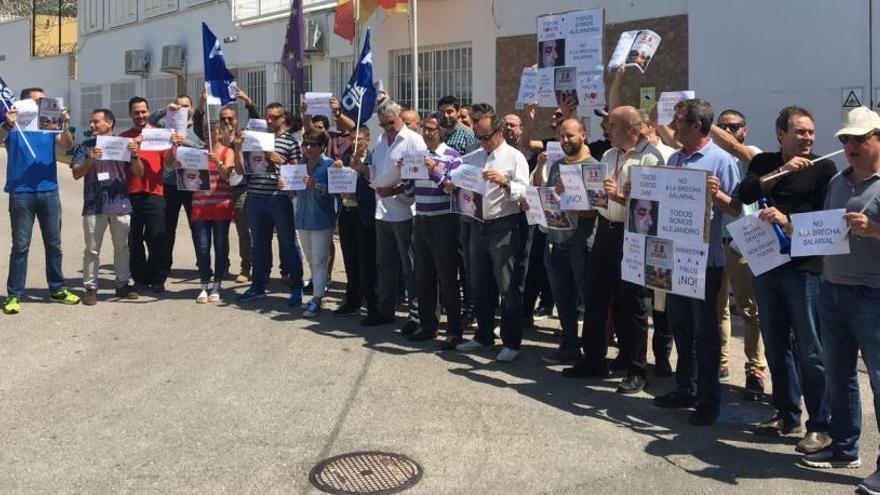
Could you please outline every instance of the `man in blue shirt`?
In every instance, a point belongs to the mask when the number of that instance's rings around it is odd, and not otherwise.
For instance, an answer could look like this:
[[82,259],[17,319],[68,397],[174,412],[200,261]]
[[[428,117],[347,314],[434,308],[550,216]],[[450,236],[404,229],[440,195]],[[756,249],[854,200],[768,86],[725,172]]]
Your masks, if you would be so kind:
[[[58,190],[55,150],[56,142],[65,150],[72,148],[73,138],[68,126],[70,116],[65,108],[61,113],[62,129],[60,133],[36,131],[19,131],[16,127],[17,111],[13,108],[7,112],[3,126],[9,133],[6,138],[7,160],[7,179],[4,189],[9,195],[9,210],[12,233],[12,243],[7,284],[7,297],[2,308],[5,314],[18,314],[21,309],[21,301],[26,281],[27,261],[35,217],[39,222],[46,253],[46,274],[52,300],[71,305],[79,303],[81,299],[66,289],[62,272],[61,229],[61,206]],[[37,101],[46,95],[41,88],[25,88],[19,98]]]
[[724,264],[722,237],[723,213],[737,215],[740,209],[730,196],[739,181],[737,164],[732,156],[713,143],[708,136],[715,116],[710,103],[701,99],[689,99],[676,104],[673,125],[682,148],[670,157],[669,165],[709,171],[707,189],[712,201],[704,301],[670,293],[667,300],[669,324],[673,331],[678,357],[676,372],[677,389],[668,394],[656,397],[653,402],[656,407],[679,408],[697,407],[688,420],[693,425],[708,425],[717,420],[720,411],[721,393],[719,378],[721,344],[716,307]]

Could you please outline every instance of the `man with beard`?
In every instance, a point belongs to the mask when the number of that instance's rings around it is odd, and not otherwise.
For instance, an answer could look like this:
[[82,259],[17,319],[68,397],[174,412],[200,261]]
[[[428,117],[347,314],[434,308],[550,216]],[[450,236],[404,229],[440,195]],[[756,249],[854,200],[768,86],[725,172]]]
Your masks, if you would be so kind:
[[[829,445],[830,411],[821,337],[816,305],[823,262],[820,256],[795,257],[787,263],[754,278],[753,287],[760,315],[759,322],[771,375],[773,404],[777,411],[773,418],[758,426],[757,433],[775,436],[802,432],[800,402],[802,393],[809,416],[806,426],[807,433],[795,449],[802,453],[816,452]],[[823,210],[825,194],[830,180],[838,170],[830,159],[812,163],[816,156],[811,153],[814,140],[814,123],[811,113],[804,108],[792,106],[782,109],[776,122],[776,131],[780,146],[780,152],[758,154],[752,159],[746,176],[738,187],[742,204],[752,204],[763,198],[768,198],[768,206],[760,211],[760,219],[786,227],[791,214]],[[761,178],[777,172],[787,173],[767,181]]]
[[457,98],[450,95],[440,98],[437,105],[440,116],[440,124],[443,134],[443,141],[446,145],[462,154],[464,154],[468,148],[475,144],[474,132],[460,123],[459,118],[460,104]]

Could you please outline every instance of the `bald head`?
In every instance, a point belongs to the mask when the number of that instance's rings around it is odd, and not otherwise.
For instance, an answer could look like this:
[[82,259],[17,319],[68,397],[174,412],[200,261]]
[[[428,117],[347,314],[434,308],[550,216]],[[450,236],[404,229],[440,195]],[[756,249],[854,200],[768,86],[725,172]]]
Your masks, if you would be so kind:
[[415,110],[410,109],[400,112],[400,117],[408,128],[416,132],[420,132],[420,118],[418,113]]
[[587,141],[586,130],[582,122],[576,118],[568,118],[563,120],[557,132],[558,138],[563,151],[568,157],[576,157],[589,154],[586,144]]
[[503,117],[504,126],[503,129],[504,140],[511,146],[516,147],[519,143],[520,138],[523,132],[521,117],[515,114],[511,113]]
[[641,138],[641,132],[642,120],[640,112],[635,107],[629,106],[622,106],[614,109],[609,116],[609,133],[613,145],[622,149],[627,150],[635,146]]

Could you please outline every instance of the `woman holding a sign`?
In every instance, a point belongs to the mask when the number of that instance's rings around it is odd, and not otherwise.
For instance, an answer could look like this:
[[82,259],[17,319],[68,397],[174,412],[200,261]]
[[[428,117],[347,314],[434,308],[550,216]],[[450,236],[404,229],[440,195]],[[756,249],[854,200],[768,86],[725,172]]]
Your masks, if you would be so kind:
[[309,264],[313,287],[313,299],[303,306],[305,317],[314,317],[321,311],[322,299],[327,287],[329,278],[329,259],[330,245],[338,211],[336,197],[329,194],[328,170],[333,164],[333,160],[324,154],[328,144],[329,138],[325,132],[311,131],[304,136],[302,147],[306,162],[305,189],[297,193],[295,216],[295,223],[305,258]]
[[[221,142],[229,142],[234,129],[224,123],[214,121],[209,127],[206,121],[205,132],[210,132],[212,148],[207,154],[207,171],[209,175],[209,190],[197,190],[192,193],[192,228],[196,251],[201,286],[201,290],[196,299],[196,303],[218,302],[222,279],[228,270],[228,254],[229,250],[228,237],[230,225],[234,215],[232,192],[228,179],[234,164],[234,153]],[[212,243],[214,248],[214,272],[211,271],[211,251]],[[178,160],[175,164],[179,167],[182,162]],[[212,274],[215,278],[211,287]],[[199,149],[197,153],[206,153]]]

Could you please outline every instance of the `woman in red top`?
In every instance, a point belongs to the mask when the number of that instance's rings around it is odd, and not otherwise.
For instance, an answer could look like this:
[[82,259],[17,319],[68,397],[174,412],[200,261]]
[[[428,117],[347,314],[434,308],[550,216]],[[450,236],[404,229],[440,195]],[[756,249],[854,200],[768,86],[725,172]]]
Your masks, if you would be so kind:
[[[207,151],[209,186],[207,190],[193,191],[191,223],[196,252],[201,285],[201,290],[197,298],[196,303],[218,302],[221,282],[228,269],[228,253],[229,249],[228,236],[230,225],[234,215],[234,207],[232,201],[232,190],[228,180],[234,161],[232,150],[221,143],[230,141],[233,129],[224,122],[210,122],[211,149]],[[212,239],[215,254],[214,267],[214,281],[212,287],[211,253]],[[181,167],[181,161],[175,161],[175,167]],[[206,121],[205,134],[208,134],[208,126]],[[174,147],[175,155],[178,149]]]

